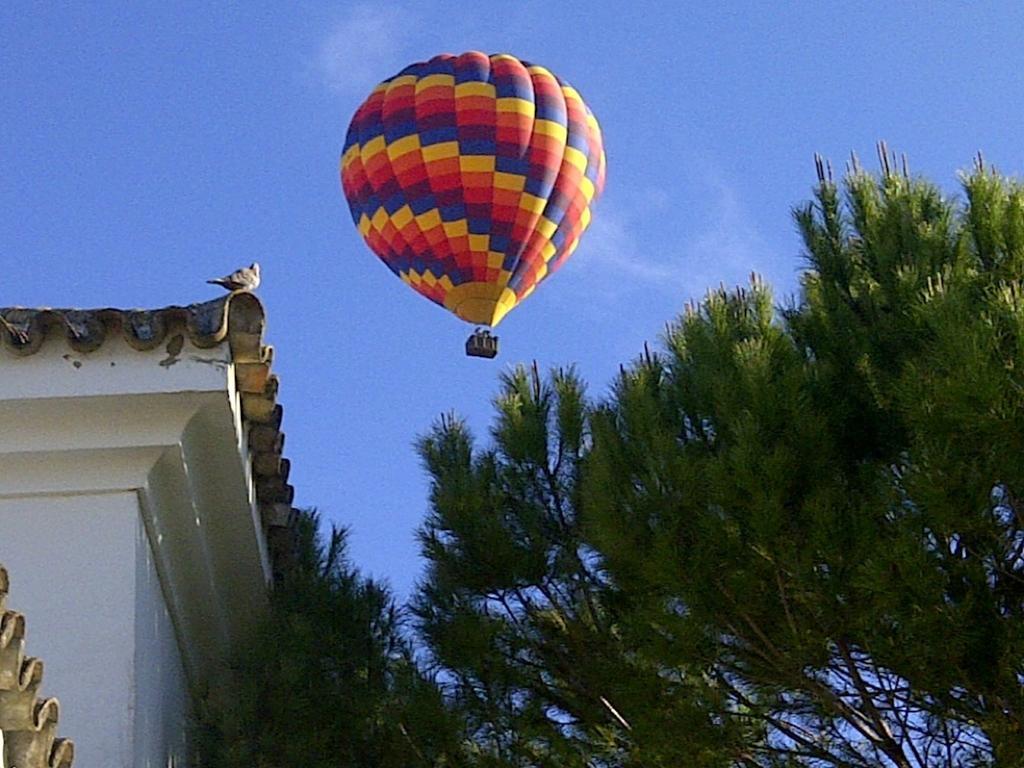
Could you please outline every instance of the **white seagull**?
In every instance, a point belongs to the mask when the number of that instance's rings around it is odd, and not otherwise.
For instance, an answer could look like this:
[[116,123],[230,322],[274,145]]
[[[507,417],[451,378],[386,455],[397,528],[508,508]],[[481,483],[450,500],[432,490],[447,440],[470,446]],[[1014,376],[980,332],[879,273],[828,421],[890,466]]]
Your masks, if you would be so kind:
[[206,281],[209,283],[218,285],[232,292],[241,291],[250,292],[255,290],[259,286],[261,281],[260,274],[260,266],[258,262],[254,262],[248,267],[239,269],[223,277]]

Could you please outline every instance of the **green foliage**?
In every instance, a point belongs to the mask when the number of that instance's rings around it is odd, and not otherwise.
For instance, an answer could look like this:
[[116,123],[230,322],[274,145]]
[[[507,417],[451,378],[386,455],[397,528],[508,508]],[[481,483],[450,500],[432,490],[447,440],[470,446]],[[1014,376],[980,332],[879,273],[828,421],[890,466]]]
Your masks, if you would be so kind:
[[479,450],[461,421],[445,417],[419,445],[432,485],[430,515],[420,533],[429,568],[414,610],[452,702],[464,712],[478,765],[937,766],[1019,765],[1024,761],[1024,309],[1024,187],[980,165],[963,179],[964,200],[949,199],[930,183],[892,172],[887,157],[880,178],[854,168],[840,186],[820,167],[815,199],[795,212],[808,260],[800,303],[780,312],[756,277],[748,289],[712,292],[668,329],[662,353],[644,355],[623,371],[606,400],[593,404],[573,371],[515,371],[503,379],[491,447]]
[[[717,744],[733,739],[734,724],[713,721],[698,703],[717,694],[698,672],[669,678],[636,651],[635,638],[623,636],[620,615],[630,598],[607,585],[596,555],[585,540],[581,512],[581,461],[591,444],[590,412],[581,382],[572,370],[555,371],[545,383],[535,370],[518,369],[504,377],[491,449],[474,455],[471,437],[462,421],[445,417],[419,445],[432,482],[432,511],[420,534],[430,569],[414,608],[422,635],[444,673],[453,702],[466,718],[467,736],[477,747],[476,764],[502,766],[679,765],[720,765]],[[631,747],[630,730],[659,745],[656,751]],[[629,723],[620,712],[658,710],[658,717]]]
[[892,172],[887,158],[878,178],[855,167],[839,185],[820,166],[815,198],[794,213],[807,252],[800,302],[781,311],[758,278],[745,289],[715,291],[669,326],[662,348],[623,368],[609,395],[595,403],[573,370],[515,369],[503,377],[488,447],[480,448],[458,418],[443,417],[418,445],[431,481],[430,513],[419,534],[429,567],[412,606],[430,674],[416,663],[388,590],[356,573],[345,560],[343,531],[320,540],[315,513],[302,517],[299,565],[274,595],[271,614],[235,666],[233,686],[208,698],[196,736],[206,766],[463,766],[467,768],[735,766],[746,768],[1024,765],[1024,225],[1024,187],[980,166],[963,178],[963,201],[948,198],[930,183]]
[[419,672],[400,630],[396,605],[385,587],[358,574],[345,559],[345,531],[334,528],[325,541],[318,532],[318,515],[313,511],[299,515],[297,564],[273,593],[271,611],[235,662],[229,683],[206,698],[194,733],[203,768],[266,768],[305,767],[401,768],[454,765],[442,756],[458,751],[458,728],[433,683]]

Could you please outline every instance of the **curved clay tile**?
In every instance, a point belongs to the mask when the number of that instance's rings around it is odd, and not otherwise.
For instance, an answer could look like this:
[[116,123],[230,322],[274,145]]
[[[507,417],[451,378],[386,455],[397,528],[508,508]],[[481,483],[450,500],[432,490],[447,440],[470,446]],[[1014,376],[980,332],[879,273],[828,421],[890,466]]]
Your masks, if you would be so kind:
[[154,349],[175,333],[185,333],[194,346],[205,348],[215,347],[228,337],[234,347],[237,340],[245,345],[245,336],[258,345],[265,322],[265,313],[259,299],[250,293],[235,292],[211,301],[183,306],[170,306],[151,310],[106,308],[98,309],[8,308],[0,310],[0,317],[7,322],[0,325],[0,344],[17,356],[33,355],[48,339],[63,337],[74,352],[85,353],[95,351],[110,339],[120,335],[133,348],[142,351]]
[[235,371],[236,386],[240,394],[244,426],[247,431],[254,485],[276,579],[280,577],[294,559],[294,488],[287,482],[291,464],[281,454],[285,435],[281,432],[282,408],[277,402],[279,379],[270,372],[274,349],[262,343],[267,319],[261,301],[249,292],[234,292],[203,303],[154,309],[62,309],[0,308],[0,340],[0,347],[21,358],[37,353],[44,343],[65,343],[75,352],[85,354],[98,350],[111,339],[120,337],[136,351],[150,351],[171,340],[188,338],[193,346],[206,349],[228,342]]
[[74,753],[72,741],[56,738],[56,728],[59,717],[59,704],[56,698],[39,699],[38,693],[43,677],[43,664],[39,659],[25,656],[25,621],[22,615],[5,609],[9,582],[7,571],[0,565],[0,733],[2,733],[3,759],[0,764],[20,768],[70,768]]

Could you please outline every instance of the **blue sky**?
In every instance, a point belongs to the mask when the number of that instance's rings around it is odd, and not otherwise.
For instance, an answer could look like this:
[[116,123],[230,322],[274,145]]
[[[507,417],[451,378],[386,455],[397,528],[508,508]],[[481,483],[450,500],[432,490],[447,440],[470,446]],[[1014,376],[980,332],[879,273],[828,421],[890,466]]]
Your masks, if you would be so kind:
[[[155,306],[204,300],[217,294],[203,281],[257,258],[264,266],[262,297],[267,307],[298,505],[319,507],[327,518],[352,527],[352,555],[361,566],[407,594],[421,569],[413,532],[426,510],[427,483],[411,444],[441,412],[456,410],[486,438],[499,371],[517,361],[577,365],[599,397],[621,363],[630,360],[692,298],[758,270],[785,296],[795,291],[802,260],[789,210],[808,196],[814,179],[812,155],[819,151],[841,168],[852,149],[871,167],[878,138],[910,156],[911,169],[957,191],[956,173],[980,150],[1000,169],[1017,176],[1024,166],[1024,7],[1018,3],[831,3],[507,2],[291,3],[95,2],[5,3],[0,8],[0,306]],[[337,179],[338,155],[351,114],[374,85],[407,64],[441,52],[506,52],[543,64],[578,88],[602,124],[608,156],[608,185],[574,259],[501,324],[502,354],[495,362],[464,358],[461,347],[469,328],[403,286],[363,245],[348,216]]]

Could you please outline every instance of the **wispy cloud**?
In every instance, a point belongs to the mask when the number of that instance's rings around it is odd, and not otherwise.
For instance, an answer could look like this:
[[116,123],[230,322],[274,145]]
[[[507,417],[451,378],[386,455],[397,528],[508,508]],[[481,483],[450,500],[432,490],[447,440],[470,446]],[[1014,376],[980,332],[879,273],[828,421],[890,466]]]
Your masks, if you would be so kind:
[[[580,277],[612,300],[627,290],[656,290],[678,295],[700,296],[711,286],[746,282],[751,271],[760,270],[768,263],[769,246],[754,226],[738,191],[718,175],[707,173],[689,187],[685,209],[676,210],[669,192],[656,188],[634,191],[620,191],[615,200],[599,200],[591,227],[584,235],[579,264]],[[671,232],[681,232],[681,238],[671,242]],[[674,216],[683,218],[678,224],[671,221]]]
[[338,20],[321,46],[316,58],[316,69],[326,86],[339,93],[362,92],[409,63],[405,58],[413,30],[420,28],[420,21],[414,12],[402,6],[380,2],[354,5]]
[[706,194],[705,225],[683,242],[681,258],[687,265],[686,287],[702,292],[721,283],[728,285],[747,282],[751,271],[764,271],[770,259],[768,243],[751,222],[751,216],[736,188],[717,174],[709,173],[702,178],[701,185]]
[[583,237],[585,258],[595,276],[620,286],[625,280],[659,284],[672,279],[673,271],[667,262],[645,253],[638,230],[642,220],[632,211],[607,207],[597,211],[590,227]]

